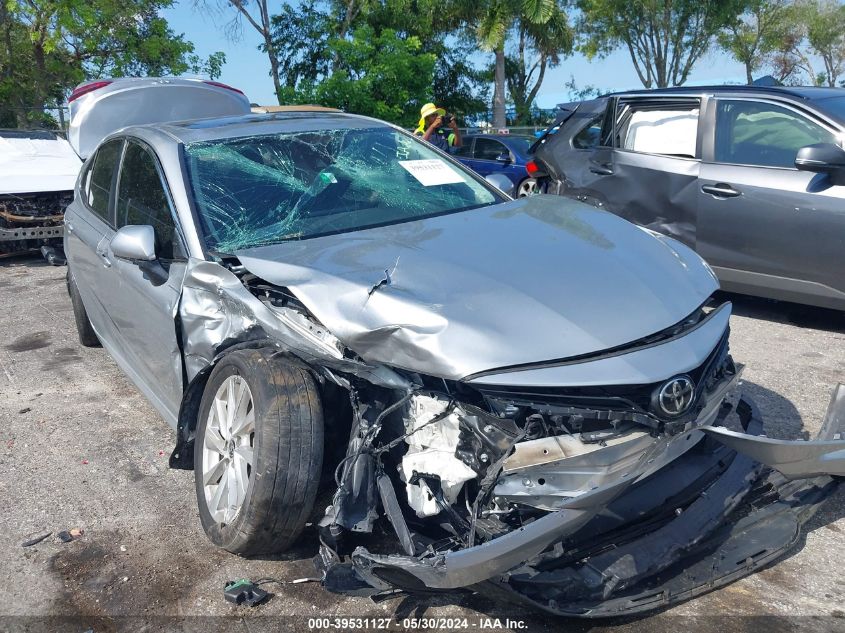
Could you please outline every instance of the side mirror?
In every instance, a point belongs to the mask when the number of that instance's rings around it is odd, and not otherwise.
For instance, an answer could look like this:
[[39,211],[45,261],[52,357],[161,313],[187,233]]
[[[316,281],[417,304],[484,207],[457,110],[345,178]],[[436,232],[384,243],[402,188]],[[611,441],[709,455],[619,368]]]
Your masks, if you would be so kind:
[[149,225],[128,225],[119,229],[111,240],[111,251],[115,257],[136,262],[147,262],[156,260],[154,228]]
[[799,150],[795,159],[795,166],[798,170],[828,174],[834,185],[845,185],[845,151],[837,145],[829,143],[820,143],[804,147]]
[[508,195],[512,197],[514,193],[514,186],[510,179],[503,174],[499,173],[495,173],[484,177],[487,182]]
[[511,158],[509,153],[503,153],[499,155],[494,159],[498,162],[507,164],[512,163]]

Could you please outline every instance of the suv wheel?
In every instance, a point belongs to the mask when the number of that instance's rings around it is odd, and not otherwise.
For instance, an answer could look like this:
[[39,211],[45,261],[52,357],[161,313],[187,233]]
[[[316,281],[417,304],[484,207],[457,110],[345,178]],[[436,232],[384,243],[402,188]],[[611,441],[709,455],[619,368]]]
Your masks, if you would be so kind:
[[323,415],[317,387],[311,375],[301,368],[284,365],[272,357],[272,350],[237,350],[224,357],[211,373],[199,408],[194,452],[195,484],[201,522],[206,533],[214,544],[235,554],[252,555],[282,552],[290,546],[302,530],[313,508],[321,472],[323,452]]

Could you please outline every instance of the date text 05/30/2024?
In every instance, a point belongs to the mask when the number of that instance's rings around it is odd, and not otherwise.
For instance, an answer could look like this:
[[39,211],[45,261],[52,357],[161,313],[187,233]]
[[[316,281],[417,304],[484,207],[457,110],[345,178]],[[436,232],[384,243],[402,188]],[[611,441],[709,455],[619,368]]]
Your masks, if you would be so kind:
[[476,618],[405,618],[401,621],[386,617],[372,617],[368,618],[350,617],[343,617],[321,618],[317,617],[308,619],[308,626],[309,630],[435,630],[527,630],[527,624],[524,620],[480,617]]

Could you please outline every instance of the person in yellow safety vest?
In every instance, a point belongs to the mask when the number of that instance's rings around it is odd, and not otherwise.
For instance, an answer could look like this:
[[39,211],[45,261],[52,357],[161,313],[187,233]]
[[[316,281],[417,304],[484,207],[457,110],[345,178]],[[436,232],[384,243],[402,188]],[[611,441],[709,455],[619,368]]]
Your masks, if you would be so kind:
[[447,114],[445,109],[439,108],[432,103],[426,103],[420,110],[421,117],[415,134],[444,151],[448,152],[450,147],[461,147],[462,143],[461,135],[454,117]]

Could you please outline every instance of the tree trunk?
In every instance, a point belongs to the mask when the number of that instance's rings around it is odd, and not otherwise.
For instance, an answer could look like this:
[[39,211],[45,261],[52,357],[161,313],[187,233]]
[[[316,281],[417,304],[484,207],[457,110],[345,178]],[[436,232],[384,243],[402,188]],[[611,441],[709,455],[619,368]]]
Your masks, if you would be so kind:
[[281,86],[279,74],[279,62],[274,48],[272,44],[272,39],[268,31],[265,36],[266,47],[271,66],[271,72],[277,101],[281,106],[281,98],[280,94],[281,90]]
[[495,80],[493,102],[493,127],[498,129],[506,127],[505,98],[505,60],[504,41],[495,49]]
[[746,76],[748,86],[753,84],[752,67],[750,63],[746,63],[745,65],[746,69]]

